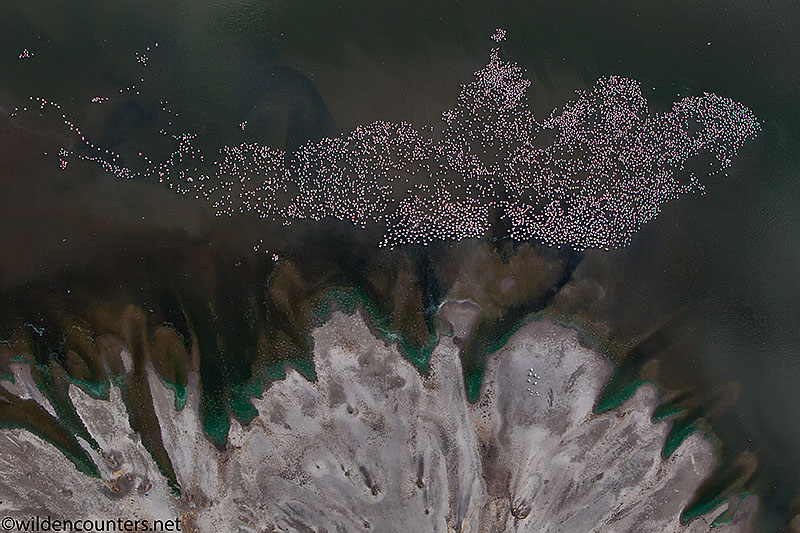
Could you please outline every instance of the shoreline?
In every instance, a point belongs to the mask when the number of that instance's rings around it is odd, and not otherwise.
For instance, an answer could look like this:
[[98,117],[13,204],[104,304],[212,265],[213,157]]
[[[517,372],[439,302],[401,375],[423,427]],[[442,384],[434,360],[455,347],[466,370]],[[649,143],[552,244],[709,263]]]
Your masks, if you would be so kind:
[[[498,498],[497,489],[490,489],[493,485],[491,480],[497,473],[506,471],[512,472],[510,465],[520,464],[512,458],[520,453],[520,448],[513,446],[506,452],[501,452],[501,457],[505,453],[511,453],[511,459],[506,459],[503,467],[488,456],[481,456],[480,447],[476,447],[482,438],[485,443],[493,442],[502,449],[502,431],[497,428],[508,425],[503,424],[488,432],[488,428],[492,425],[492,419],[496,422],[504,417],[509,416],[524,402],[524,397],[521,402],[515,401],[510,404],[504,404],[502,399],[507,392],[507,387],[490,386],[490,382],[496,381],[497,372],[506,372],[510,369],[503,370],[503,364],[507,365],[513,359],[521,361],[530,354],[531,350],[519,350],[517,344],[527,345],[531,343],[544,342],[541,346],[549,346],[555,350],[554,354],[560,353],[558,346],[564,346],[566,351],[562,353],[562,360],[572,369],[582,368],[580,363],[581,357],[587,361],[594,361],[586,370],[574,375],[579,379],[589,379],[588,383],[595,383],[587,389],[582,387],[575,388],[578,400],[573,406],[570,402],[564,403],[562,407],[569,410],[554,415],[550,422],[561,424],[565,417],[563,413],[575,412],[573,408],[577,408],[579,412],[588,413],[584,416],[577,416],[573,417],[576,421],[585,419],[594,424],[600,423],[607,424],[614,420],[621,420],[613,423],[624,423],[630,416],[619,418],[619,412],[638,413],[634,418],[640,420],[639,424],[646,429],[642,436],[655,432],[665,433],[663,426],[652,421],[652,414],[657,402],[657,391],[651,386],[639,387],[635,393],[625,402],[620,406],[605,413],[594,413],[594,407],[598,396],[591,391],[598,393],[601,389],[604,381],[611,373],[611,363],[600,353],[589,349],[582,345],[580,332],[574,328],[568,328],[548,318],[541,317],[535,321],[530,321],[516,330],[510,337],[508,343],[500,350],[489,355],[487,359],[487,369],[486,374],[488,381],[482,384],[481,400],[475,404],[467,403],[464,388],[464,383],[461,377],[460,365],[458,355],[458,349],[453,343],[452,338],[443,336],[439,340],[434,349],[430,362],[428,375],[422,375],[414,365],[406,359],[396,343],[386,341],[375,336],[362,313],[355,313],[351,315],[347,315],[341,311],[335,311],[324,325],[313,330],[312,334],[314,338],[314,360],[317,379],[313,382],[300,375],[298,371],[291,368],[287,370],[285,379],[273,382],[271,386],[262,392],[260,399],[253,400],[254,407],[258,413],[258,422],[253,421],[249,424],[244,425],[234,418],[232,419],[227,450],[223,452],[217,449],[205,436],[200,419],[199,403],[200,399],[200,387],[198,375],[190,373],[190,381],[187,390],[187,402],[182,410],[175,412],[174,394],[158,375],[153,368],[148,368],[147,372],[153,394],[153,399],[161,428],[161,433],[165,436],[164,443],[175,469],[177,479],[183,491],[179,499],[175,499],[175,496],[170,496],[171,499],[159,499],[158,507],[181,508],[183,513],[188,512],[185,507],[188,505],[187,498],[193,499],[197,497],[198,492],[213,500],[220,497],[225,501],[230,502],[231,492],[238,489],[228,486],[232,480],[222,481],[228,477],[221,472],[230,461],[236,463],[241,461],[250,462],[243,456],[244,450],[251,450],[254,454],[258,448],[264,450],[263,444],[254,449],[247,442],[256,443],[251,439],[256,439],[260,442],[271,442],[267,449],[286,448],[286,453],[297,455],[296,452],[289,452],[294,447],[299,446],[307,451],[297,457],[299,461],[287,471],[282,470],[290,465],[286,465],[273,472],[273,475],[284,475],[279,472],[296,472],[289,477],[296,480],[298,474],[302,471],[310,472],[309,482],[314,479],[313,473],[318,468],[322,468],[320,464],[308,471],[310,453],[314,456],[319,453],[323,453],[322,457],[327,457],[326,453],[333,453],[337,455],[344,453],[344,457],[351,453],[355,453],[354,458],[358,456],[356,451],[366,445],[369,450],[379,442],[386,442],[386,446],[379,446],[373,453],[382,454],[381,449],[387,446],[396,454],[401,457],[405,457],[410,452],[412,457],[417,454],[387,443],[395,442],[394,432],[398,431],[402,433],[410,430],[405,425],[410,422],[415,425],[417,418],[406,416],[386,417],[393,410],[389,406],[394,405],[394,410],[400,408],[404,410],[411,409],[407,414],[420,413],[416,416],[427,413],[438,421],[421,433],[419,438],[429,439],[423,435],[435,435],[436,431],[431,434],[430,430],[436,427],[442,428],[450,427],[454,435],[464,435],[458,438],[459,445],[454,449],[449,445],[442,449],[446,457],[448,453],[455,453],[456,449],[463,450],[458,454],[467,453],[466,457],[473,457],[474,468],[471,474],[463,479],[475,479],[467,485],[473,487],[466,492],[471,495],[468,499],[472,498],[485,503],[472,507],[471,513],[476,513],[483,516],[482,520],[490,520],[489,515],[498,520],[505,514],[501,510],[505,505],[512,504],[516,514],[521,516],[526,506],[515,500],[512,494]],[[108,462],[108,454],[103,458],[94,453],[95,460],[101,463],[103,479],[107,482],[123,479],[123,475],[132,475],[134,480],[140,478],[140,486],[146,486],[146,483],[154,483],[157,476],[158,469],[152,462],[152,458],[148,461],[149,453],[139,444],[131,448],[132,444],[126,444],[126,436],[130,430],[122,431],[122,425],[118,431],[112,431],[110,435],[108,430],[96,424],[90,424],[92,433],[98,433],[98,441],[110,447],[117,450],[109,455],[114,461],[119,463],[116,470],[110,471],[107,466]],[[112,416],[112,419],[127,420],[127,416],[124,416],[126,409],[116,385],[111,385],[110,400],[102,400],[93,398],[79,386],[74,384],[70,388],[70,396],[75,403],[77,409],[85,416],[92,411],[98,414],[89,416],[90,419],[99,417],[101,419]],[[356,445],[362,430],[352,434],[348,430],[343,434],[335,433],[327,438],[322,439],[322,443],[333,442],[339,442],[338,446],[345,446],[337,452],[320,450],[315,442],[319,442],[322,435],[313,438],[309,435],[305,438],[300,438],[300,434],[309,431],[317,432],[321,429],[312,429],[323,427],[313,423],[309,427],[308,416],[321,416],[323,420],[327,420],[335,426],[342,428],[356,424],[367,423],[367,429],[371,426],[378,429],[369,430],[363,435],[373,444],[369,445],[365,442],[360,445]],[[368,491],[374,492],[373,497],[377,497],[390,487],[405,486],[404,477],[391,482],[386,476],[390,476],[389,470],[381,471],[380,466],[386,460],[391,465],[392,457],[385,457],[380,461],[376,461],[367,469],[368,475],[361,471],[356,476],[362,478],[367,485],[373,485]],[[704,467],[700,467],[706,474],[710,473],[713,464],[717,461],[712,452],[709,456],[708,445],[701,445],[701,441],[697,435],[686,438],[679,448],[680,453],[673,458],[663,459],[658,452],[653,464],[678,464],[688,449],[694,449],[707,459],[702,459]],[[460,464],[460,460],[452,465],[447,461],[440,467],[445,469],[440,472],[447,478],[452,478],[454,473],[459,471],[455,464]],[[205,470],[209,471],[200,477],[211,475],[216,471],[218,476],[224,476],[213,483],[210,478],[198,485],[200,472]],[[70,463],[61,455],[63,459],[55,462],[62,464],[56,469],[61,470],[65,480],[75,477],[69,475],[70,468],[65,468],[64,462]],[[426,397],[431,402],[437,403],[440,407],[436,409],[421,408],[423,404],[419,404],[421,397]],[[554,394],[549,401],[551,409],[555,408],[560,409],[559,394]],[[533,423],[526,425],[522,423],[512,426],[519,428],[532,427],[535,434],[541,434],[541,429],[536,429],[539,425]],[[255,468],[256,474],[259,469],[275,470],[262,461],[253,464],[251,468]],[[414,492],[420,490],[419,483],[424,486],[428,483],[436,483],[431,479],[427,481],[418,476],[417,489],[409,488]],[[188,434],[189,441],[182,435],[185,431],[180,431],[181,426],[188,429],[194,428],[194,434]],[[21,439],[29,443],[34,442],[39,438],[25,438],[17,433],[13,440]],[[537,373],[541,372],[545,377],[545,368],[549,359],[545,358],[536,365],[544,365],[541,370],[537,369]],[[554,453],[561,453],[572,448],[559,445],[553,448]],[[370,401],[364,401],[357,398],[347,399],[351,394],[361,394],[361,398],[374,398]],[[132,457],[126,458],[117,457],[119,449],[128,449],[123,455]],[[707,523],[722,515],[718,512],[717,515],[701,519]],[[572,398],[570,389],[563,389],[564,398]],[[337,382],[349,384],[340,390],[333,386]],[[192,511],[199,519],[200,515],[208,515],[205,511],[201,513],[196,509]],[[215,496],[208,493],[212,491],[212,484],[215,488],[214,490],[223,492]],[[83,478],[84,482],[74,479],[73,483],[83,484],[92,478]],[[457,521],[469,520],[466,514],[458,518],[453,518]],[[399,472],[408,472],[408,466],[395,469]],[[292,429],[284,430],[280,429],[283,424],[288,424]],[[517,353],[512,358],[499,356],[510,353]],[[648,440],[649,444],[647,449],[652,449],[653,443],[657,441]],[[141,504],[145,505],[148,500],[146,492]],[[497,405],[508,405],[509,412],[506,408],[497,409]],[[525,412],[521,412],[523,418],[517,420],[528,420]],[[554,436],[569,434],[555,431]],[[406,394],[395,399],[392,394]],[[127,460],[132,462],[125,466],[119,466]],[[673,517],[676,522],[680,523],[679,515]],[[379,431],[374,437],[369,437],[373,431]],[[291,484],[284,489],[288,491],[293,490]],[[490,411],[494,413],[487,418],[485,414]],[[37,444],[34,449],[39,449],[44,444]],[[370,507],[366,506],[363,511],[365,515]],[[313,410],[304,415],[304,411],[309,408]],[[349,438],[356,438],[356,443],[350,442]],[[313,402],[307,407],[303,407],[308,401]],[[692,459],[691,464],[696,464],[696,457]],[[166,480],[161,476],[161,480],[166,486]],[[696,519],[689,524],[699,524]],[[519,521],[520,517],[516,516],[512,520]],[[722,507],[718,505],[714,511],[714,513]],[[3,446],[4,451],[8,454],[8,448]],[[527,367],[531,363],[525,362],[523,366]],[[528,398],[543,398],[536,396],[528,396]],[[547,470],[538,469],[539,474]],[[606,489],[601,493],[613,492]],[[481,490],[481,483],[487,483]],[[332,407],[338,402],[339,408]],[[406,493],[404,489],[397,495]],[[116,412],[116,415],[110,415],[109,412]],[[308,413],[318,413],[318,415],[309,415]],[[9,489],[8,485],[6,485],[4,492]],[[301,460],[302,456],[307,456],[305,460]],[[379,480],[383,476],[383,485]],[[452,509],[449,504],[444,507]],[[408,398],[401,402],[400,398]],[[345,439],[343,435],[351,435]],[[521,442],[529,442],[527,438]],[[275,458],[283,456],[279,453]],[[617,457],[613,453],[610,458]],[[466,475],[462,472],[458,477]],[[708,451],[700,452],[701,448]],[[404,459],[403,464],[409,465]],[[564,356],[563,353],[573,354]],[[519,499],[520,492],[515,498]],[[311,408],[311,404],[318,407]],[[114,437],[115,433],[122,433]],[[581,438],[575,442],[582,442]],[[460,497],[467,497],[463,493]],[[163,491],[158,494],[167,494]],[[343,490],[341,486],[337,491]],[[8,436],[8,432],[2,432]],[[445,448],[451,451],[445,452]],[[454,472],[451,468],[457,468]],[[446,476],[443,472],[449,472]],[[560,479],[557,475],[554,479]],[[89,485],[94,482],[88,481]],[[540,332],[535,334],[529,332]],[[405,403],[411,401],[410,405]],[[248,471],[246,467],[243,472]],[[306,474],[301,475],[302,479]],[[371,469],[376,469],[374,473]],[[501,503],[505,501],[509,504]],[[376,500],[375,505],[379,504]],[[259,467],[255,465],[264,465]],[[360,422],[364,417],[364,421]],[[266,437],[267,441],[263,441]],[[555,464],[559,464],[557,460]]]

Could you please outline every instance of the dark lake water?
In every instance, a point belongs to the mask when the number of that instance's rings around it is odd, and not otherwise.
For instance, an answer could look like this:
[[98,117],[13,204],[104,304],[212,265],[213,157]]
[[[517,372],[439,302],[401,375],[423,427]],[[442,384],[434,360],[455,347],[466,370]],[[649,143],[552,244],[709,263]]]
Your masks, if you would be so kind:
[[[356,2],[352,3],[224,1],[114,3],[95,1],[67,2],[6,0],[0,8],[0,250],[0,289],[13,291],[41,278],[57,285],[63,265],[103,265],[116,249],[147,245],[148,236],[172,232],[201,236],[218,222],[203,208],[143,183],[123,186],[100,173],[58,172],[57,158],[40,154],[58,124],[20,128],[5,117],[31,95],[59,101],[106,145],[131,155],[142,144],[158,154],[158,110],[164,100],[180,111],[175,123],[200,133],[208,146],[231,145],[256,136],[261,143],[292,149],[309,139],[342,132],[377,119],[432,124],[454,102],[459,86],[486,62],[492,32],[499,26],[509,31],[503,53],[527,69],[533,110],[539,118],[603,75],[617,74],[638,79],[653,109],[664,109],[683,96],[712,92],[744,103],[760,118],[764,130],[742,150],[728,176],[706,180],[707,194],[687,197],[668,205],[660,217],[640,231],[629,248],[606,253],[588,252],[605,270],[609,300],[600,306],[587,301],[587,313],[632,330],[646,323],[666,323],[659,331],[665,345],[681,345],[679,356],[667,351],[651,354],[654,360],[675,357],[662,365],[674,388],[683,380],[688,390],[720,390],[716,401],[699,407],[724,443],[723,455],[730,460],[752,453],[759,466],[751,486],[764,494],[761,524],[771,531],[799,510],[795,498],[800,488],[800,275],[800,31],[800,3],[787,1],[560,2]],[[87,103],[90,98],[135,83],[143,71],[142,96],[100,112]],[[140,70],[134,54],[157,42],[145,71]],[[123,242],[117,234],[140,234],[142,243]],[[35,55],[25,61],[17,58],[25,48]],[[237,125],[247,119],[246,133]]]

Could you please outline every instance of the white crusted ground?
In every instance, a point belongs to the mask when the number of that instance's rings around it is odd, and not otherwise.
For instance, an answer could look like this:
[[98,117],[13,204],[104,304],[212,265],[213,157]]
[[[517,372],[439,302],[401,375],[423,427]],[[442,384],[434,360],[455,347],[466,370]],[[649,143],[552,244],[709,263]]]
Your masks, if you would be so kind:
[[[171,497],[166,481],[130,426],[119,389],[113,387],[110,401],[92,399],[75,386],[70,391],[75,407],[107,457],[92,453],[104,479],[84,477],[56,448],[23,430],[0,430],[0,515],[24,518],[34,514],[66,518],[182,518],[182,530],[207,532],[264,531],[332,531],[425,532],[431,531],[638,532],[705,531],[721,508],[682,527],[678,515],[714,464],[713,446],[698,435],[691,435],[666,462],[659,456],[669,425],[650,423],[657,396],[653,387],[643,386],[626,404],[608,414],[596,415],[591,410],[612,368],[602,356],[580,345],[576,332],[545,319],[522,327],[488,362],[479,404],[467,404],[456,345],[444,336],[432,356],[430,377],[424,379],[391,347],[372,336],[360,316],[337,314],[314,333],[317,382],[312,384],[292,370],[254,403],[260,415],[246,428],[234,421],[226,451],[221,453],[204,438],[198,415],[198,383],[193,374],[185,408],[176,413],[172,394],[151,371],[150,380],[163,439],[183,490],[180,498]],[[721,532],[744,530],[753,506],[751,501],[733,522],[716,529]],[[36,401],[44,401],[28,383],[30,376],[19,370],[15,389]]]

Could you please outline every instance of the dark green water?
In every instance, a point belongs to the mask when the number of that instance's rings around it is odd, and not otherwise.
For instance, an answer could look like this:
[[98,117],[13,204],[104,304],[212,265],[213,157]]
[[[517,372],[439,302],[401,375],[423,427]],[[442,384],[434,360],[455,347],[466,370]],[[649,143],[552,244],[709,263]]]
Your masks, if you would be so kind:
[[[539,118],[602,75],[617,74],[638,79],[653,108],[661,109],[683,96],[709,91],[736,99],[752,109],[762,122],[763,132],[740,153],[728,177],[707,181],[707,195],[682,198],[637,235],[632,246],[598,258],[613,275],[606,282],[611,301],[588,311],[626,327],[672,317],[663,342],[683,345],[675,378],[699,389],[733,385],[737,392],[731,406],[717,414],[714,427],[730,459],[747,450],[758,456],[763,528],[773,531],[785,520],[800,485],[800,402],[796,384],[800,374],[800,276],[796,275],[800,252],[800,65],[800,4],[788,2],[454,2],[353,3],[224,1],[112,3],[112,2],[5,1],[0,9],[0,106],[5,115],[32,94],[59,101],[106,144],[129,154],[141,145],[158,154],[158,101],[167,100],[181,111],[180,125],[201,133],[209,148],[256,138],[262,143],[291,148],[304,141],[379,119],[434,123],[455,98],[459,86],[484,64],[495,27],[509,31],[503,51],[529,71],[531,105]],[[58,288],[64,266],[104,265],[115,250],[149,246],[145,236],[140,243],[124,242],[120,234],[202,235],[217,222],[202,208],[146,184],[121,184],[84,166],[61,174],[53,157],[42,161],[40,148],[53,140],[33,129],[20,130],[3,118],[0,128],[5,157],[0,173],[0,235],[2,288],[15,290],[42,278]],[[124,101],[104,115],[85,102],[134,82],[142,71],[148,79],[139,103]],[[133,53],[158,40],[159,46],[146,71],[139,70]],[[122,266],[109,260],[110,276],[128,277]],[[25,62],[16,57],[25,47],[36,55]],[[247,118],[249,128],[243,133],[236,125]],[[55,136],[57,123],[41,129]],[[239,230],[219,230],[223,236]]]

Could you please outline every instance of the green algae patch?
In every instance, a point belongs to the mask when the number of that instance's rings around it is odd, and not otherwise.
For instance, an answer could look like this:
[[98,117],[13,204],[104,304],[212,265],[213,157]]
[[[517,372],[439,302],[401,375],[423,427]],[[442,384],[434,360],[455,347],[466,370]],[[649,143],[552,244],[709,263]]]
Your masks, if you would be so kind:
[[174,399],[174,407],[176,411],[182,411],[186,405],[187,399],[187,387],[178,383],[173,383],[164,379],[159,376],[160,381],[164,387],[168,389],[172,392]]
[[211,442],[219,449],[224,448],[230,427],[230,417],[227,409],[220,402],[204,401],[201,410],[202,423],[204,432]]
[[680,415],[684,413],[685,409],[679,407],[669,403],[665,403],[657,406],[653,413],[651,417],[652,422],[656,423],[671,417]]
[[673,422],[662,449],[662,457],[665,459],[669,458],[688,436],[699,429],[695,424],[694,421],[687,421],[679,419]]
[[109,380],[97,381],[82,380],[74,378],[68,375],[69,382],[78,387],[91,397],[95,399],[105,400],[109,400],[110,388],[111,384]]
[[37,386],[47,398],[55,411],[59,422],[75,435],[81,437],[95,450],[100,451],[101,447],[88,430],[79,416],[69,395],[69,378],[67,372],[56,363],[54,373],[51,368],[49,360],[43,363],[38,362],[30,368],[34,377]]
[[506,346],[513,335],[517,333],[521,328],[530,323],[536,322],[545,318],[550,318],[557,322],[554,317],[542,311],[538,311],[538,312],[527,315],[519,320],[502,335],[495,340],[490,342],[485,353],[486,356],[498,351]]
[[427,375],[428,371],[428,364],[433,350],[438,343],[440,338],[435,334],[430,336],[427,342],[421,349],[417,349],[403,339],[398,339],[398,344],[405,359],[409,361],[423,375]]
[[[255,398],[262,398],[264,392],[272,382],[285,379],[288,366],[294,369],[311,383],[317,380],[313,356],[313,337],[308,335],[308,351],[306,356],[281,360],[259,368],[248,380],[232,386],[230,396],[227,402],[207,402],[202,417],[205,432],[215,445],[219,447],[224,446],[230,426],[228,415],[232,415],[245,424],[249,423],[259,414],[251,401]],[[438,334],[431,334],[423,346],[417,347],[400,335],[391,331],[389,319],[383,316],[371,302],[365,291],[355,287],[336,286],[327,290],[320,296],[317,304],[311,311],[311,328],[320,327],[329,321],[335,311],[340,311],[351,317],[360,311],[370,330],[386,344],[396,343],[401,354],[423,375],[427,374],[430,357],[439,339]]]
[[[284,365],[285,365],[285,362],[281,361],[268,366],[264,369],[264,373],[272,380],[280,380],[286,377]],[[256,394],[260,397],[263,391],[259,390]]]
[[254,398],[262,398],[264,392],[271,382],[285,379],[287,366],[294,368],[298,373],[310,382],[315,382],[317,378],[312,357],[283,360],[263,368],[248,381],[234,386],[229,404],[231,414],[243,423],[248,424],[259,414],[252,402]]
[[595,409],[599,413],[603,413],[615,409],[634,396],[639,387],[646,383],[652,383],[647,380],[639,380],[625,384],[620,388],[618,388],[619,383],[615,383],[612,377],[600,397]]
[[[727,498],[716,498],[706,502],[700,503],[684,510],[680,516],[680,521],[682,525],[686,525],[693,519],[708,513],[717,508],[725,502]],[[721,516],[726,513],[722,513]]]
[[686,525],[693,519],[711,512],[727,502],[728,504],[727,508],[714,518],[710,524],[712,528],[720,527],[731,522],[735,516],[743,500],[753,494],[749,492],[744,492],[735,496],[725,497],[720,496],[704,501],[698,503],[689,507],[682,512],[680,518],[681,524]]
[[465,391],[467,399],[470,403],[476,403],[480,394],[480,389],[485,368],[485,364],[477,369],[468,373],[465,373],[464,379]]
[[686,507],[687,520],[699,514],[708,514],[724,502],[728,502],[727,508],[712,520],[712,526],[716,527],[732,521],[743,501],[750,496],[755,496],[754,492],[745,488],[747,481],[751,476],[754,469],[753,458],[742,456],[732,462],[719,462],[712,473],[698,489],[693,498]]
[[522,328],[531,323],[546,319],[551,320],[555,323],[578,333],[580,342],[583,346],[600,351],[607,359],[608,357],[601,341],[598,337],[567,318],[551,314],[545,310],[541,310],[525,315],[515,322],[500,335],[487,343],[486,347],[476,364],[471,366],[469,370],[465,369],[464,376],[465,390],[468,401],[473,404],[479,400],[480,388],[487,358],[492,354],[499,351],[505,347],[513,336]]
[[475,358],[474,364],[468,365],[462,360],[464,367],[464,379],[465,391],[468,402],[475,404],[479,400],[481,386],[487,359],[490,355],[503,349],[508,343],[511,338],[515,334],[523,327],[529,323],[537,321],[547,316],[541,312],[526,315],[515,322],[500,335],[494,339],[489,341],[479,357]]
[[[179,383],[174,383],[164,378],[153,368],[154,373],[158,377],[161,384],[172,392],[174,397],[174,407],[176,411],[182,411],[186,404],[187,400],[187,387]],[[118,380],[117,386],[121,384],[122,380]]]
[[730,504],[728,508],[714,519],[711,524],[711,527],[719,527],[732,521],[743,500],[753,494],[747,492],[740,495],[734,504]]
[[430,357],[440,337],[435,332],[430,334],[426,342],[420,347],[416,347],[401,335],[392,331],[389,318],[380,313],[370,300],[365,291],[356,287],[344,287],[338,286],[325,291],[318,303],[312,311],[312,321],[314,325],[321,326],[329,320],[336,309],[350,316],[360,310],[369,328],[382,340],[387,344],[396,342],[405,359],[412,363],[422,375],[427,375]]
[[258,412],[252,403],[252,399],[256,397],[261,397],[262,393],[260,385],[261,381],[254,379],[242,384],[237,385],[233,387],[230,403],[231,414],[244,423],[249,424],[254,418],[258,416]]
[[304,378],[311,382],[315,382],[317,378],[314,366],[313,358],[309,356],[304,358],[287,360],[285,364],[289,365],[299,372]]
[[187,399],[187,387],[179,384],[168,383],[168,387],[172,389],[173,393],[175,396],[175,409],[178,411],[182,411],[186,405]]

